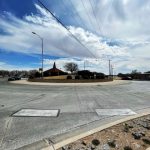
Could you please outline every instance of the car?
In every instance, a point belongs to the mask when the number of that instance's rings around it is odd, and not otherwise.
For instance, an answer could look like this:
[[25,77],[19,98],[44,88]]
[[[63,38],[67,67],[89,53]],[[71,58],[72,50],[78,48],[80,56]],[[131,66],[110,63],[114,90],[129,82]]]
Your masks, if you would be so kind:
[[122,80],[132,80],[132,78],[130,77],[122,77]]
[[8,81],[15,81],[15,78],[14,77],[10,77],[9,76]]
[[22,77],[18,76],[13,77],[16,79],[14,80],[21,80],[21,78]]

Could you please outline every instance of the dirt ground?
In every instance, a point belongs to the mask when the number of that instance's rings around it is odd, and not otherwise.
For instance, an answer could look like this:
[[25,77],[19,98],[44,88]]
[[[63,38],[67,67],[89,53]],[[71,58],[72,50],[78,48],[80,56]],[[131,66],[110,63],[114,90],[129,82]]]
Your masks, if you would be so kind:
[[149,146],[150,148],[150,115],[147,115],[147,116],[136,119],[122,123],[117,125],[101,131],[89,136],[79,140],[75,142],[63,147],[60,149],[58,150],[146,150]]

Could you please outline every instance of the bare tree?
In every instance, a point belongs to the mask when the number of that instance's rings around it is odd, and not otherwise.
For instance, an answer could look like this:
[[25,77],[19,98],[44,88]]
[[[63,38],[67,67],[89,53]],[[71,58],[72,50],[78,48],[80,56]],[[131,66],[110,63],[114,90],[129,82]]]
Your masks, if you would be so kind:
[[78,71],[78,65],[76,63],[70,62],[71,63],[66,63],[64,66],[64,67],[66,71],[70,71],[72,73]]

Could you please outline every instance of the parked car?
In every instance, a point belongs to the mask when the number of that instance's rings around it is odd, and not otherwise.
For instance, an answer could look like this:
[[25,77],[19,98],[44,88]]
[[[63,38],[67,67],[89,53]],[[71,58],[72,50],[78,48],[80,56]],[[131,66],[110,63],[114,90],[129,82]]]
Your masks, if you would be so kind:
[[16,79],[14,80],[21,80],[21,78],[22,77],[18,76],[13,77]]
[[21,77],[19,76],[11,76],[13,77],[9,77],[8,80],[9,81],[21,80]]
[[130,77],[122,77],[122,80],[132,80],[132,78]]
[[15,78],[14,77],[10,77],[9,76],[8,81],[15,81]]

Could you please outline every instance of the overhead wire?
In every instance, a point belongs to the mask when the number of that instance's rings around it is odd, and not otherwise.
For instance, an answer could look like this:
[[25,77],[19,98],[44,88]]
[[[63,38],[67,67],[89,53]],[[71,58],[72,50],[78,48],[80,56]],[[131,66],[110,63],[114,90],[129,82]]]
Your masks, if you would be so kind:
[[39,0],[38,1],[41,5],[42,7],[43,5],[43,9],[44,8],[51,14],[53,18],[55,18],[57,22],[61,24],[70,34],[78,43],[88,50],[88,51],[94,58],[98,58],[90,51],[90,49],[83,44],[70,30],[64,25],[65,24],[61,22],[61,20],[56,17],[51,11],[52,10],[50,10]]
[[98,20],[97,19],[94,9],[94,7],[91,1],[92,0],[89,0],[89,3],[91,7],[93,14],[94,17],[97,25],[99,29],[100,33],[100,35],[103,35],[103,33]]
[[[75,19],[78,25],[79,26],[80,26],[76,17],[77,16],[73,17],[72,13],[71,16],[71,17]],[[65,5],[64,0],[62,0],[62,2],[64,6],[65,9],[66,7],[66,3]]]
[[[68,0],[68,3],[69,1],[72,6],[76,15],[78,15],[78,18],[81,20],[83,27],[86,27],[85,23],[84,23],[82,18],[81,17],[78,13],[78,12],[75,7],[73,3],[72,4],[72,0]],[[76,18],[76,17],[75,16],[75,18]]]
[[85,10],[87,17],[92,28],[94,27],[92,21],[91,16],[90,18],[89,12],[88,12],[85,4],[83,0],[81,0],[81,2],[83,6],[83,7]]

